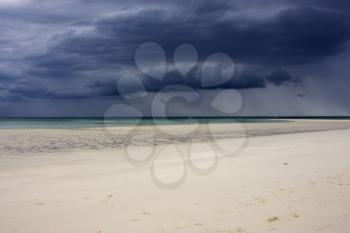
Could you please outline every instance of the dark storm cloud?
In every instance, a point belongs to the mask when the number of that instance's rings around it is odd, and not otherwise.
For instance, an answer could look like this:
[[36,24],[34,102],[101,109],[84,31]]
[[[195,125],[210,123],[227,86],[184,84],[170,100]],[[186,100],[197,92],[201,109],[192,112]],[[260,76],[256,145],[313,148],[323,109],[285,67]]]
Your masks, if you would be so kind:
[[51,12],[46,12],[40,9],[31,9],[30,12],[27,8],[23,7],[20,7],[22,8],[17,8],[9,10],[7,9],[1,9],[0,7],[0,17],[4,20],[20,21],[24,21],[28,23],[51,24],[57,24],[69,22],[77,19],[77,17],[72,15],[59,14]]
[[[119,95],[116,82],[123,74],[130,72],[140,74],[145,90],[149,92],[156,92],[171,84],[183,84],[196,89],[267,89],[270,83],[280,88],[288,86],[299,86],[305,79],[304,74],[308,66],[316,66],[323,61],[343,54],[350,39],[350,17],[347,12],[350,8],[349,0],[329,0],[293,1],[289,0],[249,1],[238,0],[230,1],[164,1],[156,0],[147,2],[138,0],[122,1],[102,0],[42,1],[34,3],[9,8],[0,6],[0,25],[3,29],[0,33],[0,93],[2,100],[39,99],[81,99]],[[192,44],[198,51],[199,57],[198,65],[203,64],[209,55],[219,52],[229,55],[238,65],[245,68],[230,80],[217,86],[204,88],[200,84],[200,78],[196,69],[183,78],[176,70],[169,70],[161,81],[138,73],[135,65],[134,54],[139,45],[150,41],[156,42],[164,48],[169,63],[173,62],[172,56],[176,47],[184,43]],[[312,74],[305,75],[313,79],[323,75],[315,68]],[[291,75],[290,70],[296,71],[297,76]]]
[[297,77],[294,77],[284,70],[277,70],[264,78],[277,86],[280,86],[287,83],[291,83],[295,85],[299,85],[301,84],[301,80]]
[[46,88],[42,87],[33,86],[29,85],[23,85],[19,86],[12,88],[9,89],[10,96],[20,96],[26,98],[43,98],[50,97],[50,95]]
[[[22,85],[11,88],[8,88],[8,95],[0,99],[5,100],[3,99],[14,101],[12,102],[23,101],[28,101],[31,99],[82,99],[100,97],[116,96],[117,92],[115,90],[111,92],[106,91],[107,87],[103,86],[103,88],[98,88],[101,87],[97,82],[93,89],[82,92],[69,92],[50,90],[47,88],[42,86],[28,85]],[[107,88],[111,89],[110,87]]]
[[[297,77],[290,75],[286,70],[276,70],[265,77],[259,76],[256,74],[246,71],[244,71],[233,78],[222,84],[210,87],[203,87],[201,84],[201,78],[197,67],[188,74],[184,76],[180,74],[176,69],[165,73],[164,77],[160,80],[144,75],[136,76],[142,81],[142,86],[128,86],[127,90],[123,90],[123,93],[136,93],[144,91],[149,92],[159,92],[172,85],[176,85],[178,84],[190,87],[196,90],[203,89],[241,89],[266,88],[266,82],[271,83],[276,86],[286,85],[290,84],[295,85],[302,85],[302,80]],[[100,96],[117,96],[123,94],[118,91],[118,79],[110,79],[112,80],[97,81],[87,84],[88,88],[100,94]]]
[[[115,80],[106,80],[102,81],[95,81],[86,85],[90,90],[94,90],[95,92],[100,94],[100,96],[114,96],[119,94],[117,91],[116,87],[116,83]],[[138,89],[137,91],[139,91]]]
[[[142,91],[151,92],[159,92],[172,85],[185,85],[196,90],[203,89],[242,89],[265,88],[266,84],[266,81],[278,86],[289,83],[298,84],[302,81],[295,77],[293,77],[284,70],[278,70],[269,75],[264,78],[255,74],[245,71],[235,77],[224,83],[216,86],[208,87],[202,87],[199,71],[195,69],[187,75],[183,76],[178,71],[174,70],[166,72],[162,80],[155,79],[146,75],[138,76],[142,82],[143,87],[138,86],[132,87],[126,92],[135,93]],[[23,97],[15,100],[21,100],[29,98],[38,99],[46,98],[55,99],[73,99],[99,97],[106,97],[119,96],[122,94],[118,90],[118,78],[115,79],[99,80],[86,84],[86,92],[66,92],[51,90],[42,86],[34,85],[26,82],[17,84],[7,90],[10,96],[18,96]],[[10,78],[6,78],[4,80],[10,80]]]
[[236,75],[232,78],[226,82],[216,85],[208,87],[204,87],[201,83],[201,78],[199,70],[195,69],[187,75],[183,76],[176,70],[169,72],[164,76],[163,80],[158,80],[151,78],[146,79],[146,90],[150,90],[154,87],[159,87],[152,91],[159,91],[160,89],[170,85],[181,84],[191,87],[195,89],[245,89],[254,88],[265,88],[265,81],[263,78],[251,73],[246,72]]
[[[68,50],[79,52],[83,54],[99,54],[99,52],[106,51],[106,47],[110,48],[109,53],[114,55],[107,57],[105,53],[103,58],[118,58],[118,52],[127,45],[131,48],[128,59],[132,58],[132,52],[141,43],[147,41],[154,41],[162,45],[169,51],[182,43],[189,43],[194,45],[203,57],[215,52],[225,52],[237,60],[250,63],[296,64],[312,62],[340,52],[344,43],[350,38],[349,21],[347,15],[318,9],[310,7],[300,7],[283,10],[271,17],[263,19],[224,17],[225,13],[229,12],[230,8],[225,7],[221,8],[214,8],[213,11],[219,11],[218,17],[213,18],[204,11],[198,14],[181,17],[165,10],[145,10],[125,16],[117,16],[98,21],[95,26],[99,32],[113,38],[119,38],[113,41],[94,40],[87,43],[88,47],[79,46],[76,40],[76,46],[71,46],[72,41],[66,40]],[[127,53],[122,53],[124,59]]]
[[5,83],[11,82],[13,80],[17,78],[17,77],[11,74],[10,74],[3,72],[0,71],[0,82]]
[[[43,78],[73,78],[76,73],[77,68],[73,65],[78,65],[79,63],[78,61],[74,61],[74,58],[71,56],[65,57],[61,57],[57,55],[51,56],[41,56],[28,58],[32,61],[32,67],[27,70],[27,74]],[[87,67],[85,63],[86,69]]]
[[[341,52],[344,44],[350,39],[349,18],[345,14],[322,10],[310,7],[300,7],[283,10],[271,17],[261,19],[222,17],[233,9],[225,2],[214,2],[207,5],[203,4],[193,6],[193,11],[183,6],[173,9],[146,9],[133,12],[126,9],[115,16],[104,18],[89,24],[96,30],[90,34],[76,35],[67,34],[62,37],[62,41],[53,47],[45,54],[39,57],[31,57],[30,61],[34,65],[31,74],[43,77],[71,77],[81,70],[102,69],[110,69],[119,64],[125,64],[134,65],[133,56],[136,49],[142,42],[154,41],[162,45],[170,57],[172,51],[179,45],[183,43],[190,43],[197,48],[202,59],[212,53],[219,52],[225,52],[235,59],[235,61],[262,65],[282,65],[305,64],[317,61],[325,57]],[[184,17],[178,14],[182,11],[189,13]],[[216,13],[217,17],[212,17],[211,13]]]
[[10,75],[0,72],[0,90],[6,90],[13,77]]

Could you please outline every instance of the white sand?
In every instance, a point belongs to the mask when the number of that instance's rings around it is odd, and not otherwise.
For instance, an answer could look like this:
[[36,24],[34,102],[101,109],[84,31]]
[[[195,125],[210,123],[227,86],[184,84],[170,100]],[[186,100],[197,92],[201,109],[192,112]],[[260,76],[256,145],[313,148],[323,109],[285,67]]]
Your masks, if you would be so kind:
[[[285,232],[301,233],[320,232],[350,232],[350,129],[250,137],[242,153],[235,157],[220,157],[216,168],[207,175],[203,176],[188,169],[187,175],[179,187],[171,190],[167,190],[155,184],[150,175],[152,170],[150,163],[136,168],[126,160],[122,149],[101,148],[91,149],[84,147],[67,152],[51,150],[46,142],[30,141],[23,132],[27,132],[29,138],[41,137],[48,140],[55,135],[63,141],[71,134],[64,130],[24,130],[0,130],[2,154],[0,158],[0,233],[20,232],[25,233],[80,233],[189,232]],[[189,162],[184,162],[170,150],[160,157],[153,170],[162,178],[170,180],[180,177],[184,168],[184,163],[188,168]],[[211,151],[206,142],[195,142],[195,148],[191,154],[193,162],[200,168],[212,163]],[[79,136],[80,144],[88,138],[85,130],[75,130],[75,138]],[[235,145],[239,139],[223,138],[219,142],[228,145]],[[147,143],[143,146],[131,146],[137,152],[146,152],[149,147]],[[255,129],[276,126],[256,124],[248,126],[252,132]],[[32,148],[28,154],[20,150],[15,153],[15,148]],[[285,123],[275,123],[287,128],[295,128]],[[318,128],[324,128],[326,123],[318,121]],[[36,148],[44,152],[34,154]],[[176,146],[182,147],[186,143],[180,143]],[[304,127],[311,125],[304,122]]]

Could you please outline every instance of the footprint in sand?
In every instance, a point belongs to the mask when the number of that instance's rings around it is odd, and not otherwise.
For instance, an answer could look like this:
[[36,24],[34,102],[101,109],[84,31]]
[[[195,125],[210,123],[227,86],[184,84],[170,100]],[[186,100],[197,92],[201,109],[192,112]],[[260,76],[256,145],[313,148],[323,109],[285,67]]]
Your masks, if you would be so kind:
[[299,218],[300,216],[299,215],[295,213],[291,213],[289,216],[292,218]]
[[141,214],[146,215],[150,215],[150,213],[145,211],[144,211],[142,212],[141,213]]
[[259,197],[257,197],[253,199],[260,203],[264,203],[268,201],[267,200],[263,198]]
[[280,221],[279,220],[279,218],[275,216],[273,217],[271,217],[267,219],[267,222],[271,223],[276,222]]

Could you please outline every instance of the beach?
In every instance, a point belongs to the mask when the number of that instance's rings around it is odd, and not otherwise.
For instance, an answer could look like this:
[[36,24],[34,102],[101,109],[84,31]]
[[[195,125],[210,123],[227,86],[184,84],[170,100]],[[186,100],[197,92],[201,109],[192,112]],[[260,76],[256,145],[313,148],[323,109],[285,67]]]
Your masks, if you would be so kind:
[[282,232],[286,233],[335,232],[350,232],[350,120],[268,120],[267,121],[190,125],[125,126],[119,127],[58,129],[41,128],[21,129],[0,129],[0,233],[83,233],[186,232],[241,233]]

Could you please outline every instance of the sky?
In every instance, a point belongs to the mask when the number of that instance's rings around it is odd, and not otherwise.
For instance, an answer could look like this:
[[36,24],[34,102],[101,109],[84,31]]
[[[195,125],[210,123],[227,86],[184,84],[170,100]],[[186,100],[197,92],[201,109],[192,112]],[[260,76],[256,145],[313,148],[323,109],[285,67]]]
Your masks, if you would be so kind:
[[210,0],[175,1],[159,0],[142,1],[137,0],[0,0],[0,117],[39,117],[128,116],[331,116],[345,116],[350,115],[350,22],[350,0],[233,0],[220,1]]

